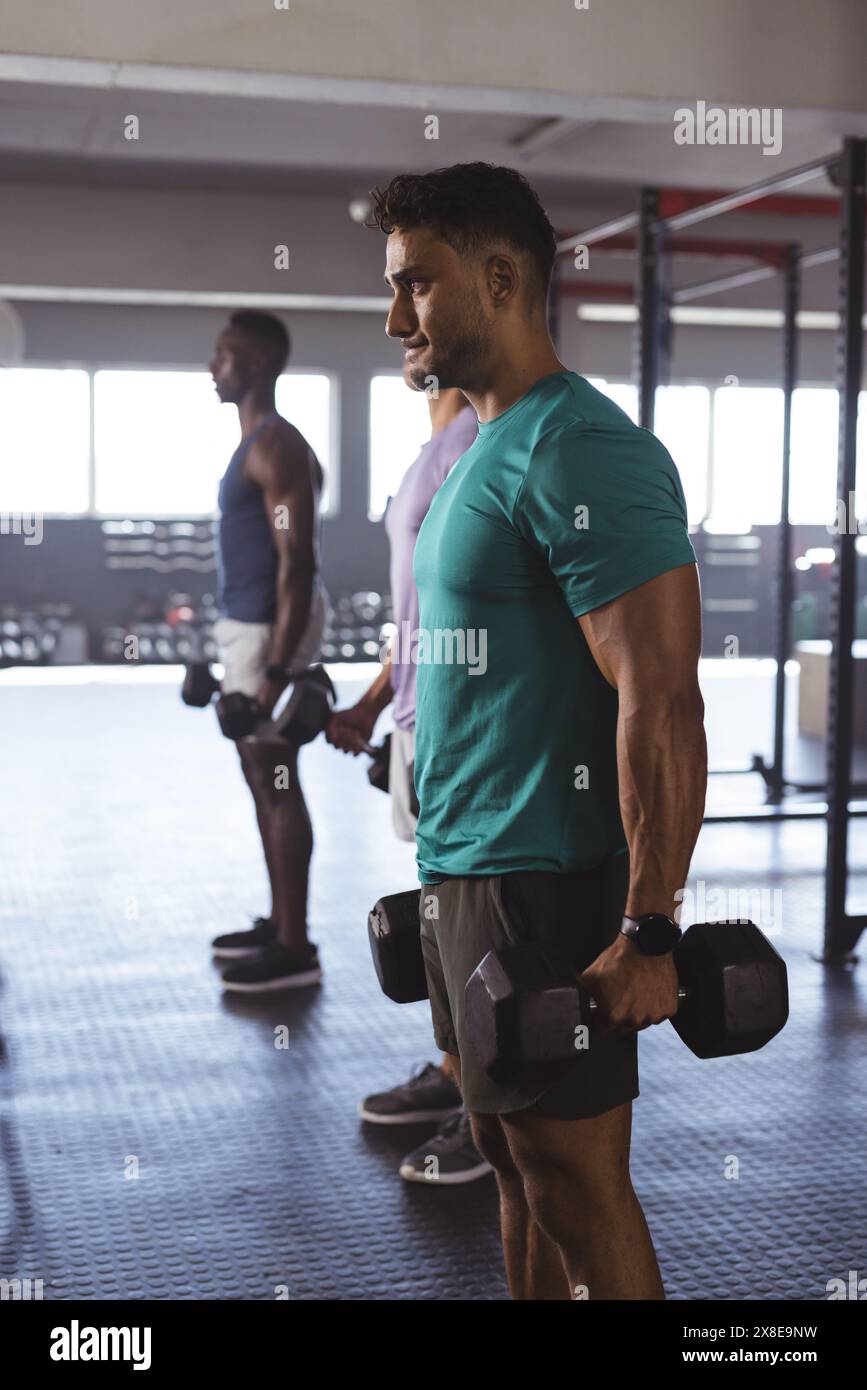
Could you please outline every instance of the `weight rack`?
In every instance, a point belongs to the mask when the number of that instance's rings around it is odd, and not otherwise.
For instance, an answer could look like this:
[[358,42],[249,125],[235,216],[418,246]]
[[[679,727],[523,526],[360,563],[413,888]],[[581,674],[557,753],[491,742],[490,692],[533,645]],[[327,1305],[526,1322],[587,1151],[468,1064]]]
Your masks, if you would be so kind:
[[[556,249],[561,256],[580,246],[623,244],[625,233],[637,233],[638,267],[638,319],[635,340],[635,365],[639,395],[639,424],[652,430],[656,388],[667,379],[671,344],[671,306],[781,275],[783,291],[783,371],[784,413],[781,515],[777,568],[773,762],[756,755],[750,768],[725,770],[762,775],[767,791],[766,805],[706,815],[706,823],[745,821],[773,822],[828,817],[823,962],[841,963],[853,960],[853,949],[867,923],[867,914],[849,915],[847,909],[849,819],[867,815],[867,801],[851,799],[866,788],[853,785],[851,762],[857,552],[851,526],[835,536],[833,627],[830,669],[826,783],[822,785],[790,782],[784,775],[785,667],[789,653],[792,579],[789,509],[792,397],[797,381],[797,326],[802,271],[814,266],[838,260],[837,384],[839,395],[837,496],[848,500],[855,490],[858,400],[862,374],[865,265],[865,186],[867,171],[867,140],[847,136],[840,152],[730,193],[703,200],[689,193],[643,188],[638,209],[560,240]],[[728,212],[744,208],[824,176],[840,189],[839,244],[804,254],[796,243],[753,248],[747,253],[762,263],[754,268],[670,291],[667,282],[671,255],[679,249],[674,234]],[[825,791],[826,800],[808,803],[786,800],[785,791]],[[556,300],[567,289],[557,271]],[[600,286],[623,299],[622,286]],[[551,316],[555,327],[560,307],[553,306]]]

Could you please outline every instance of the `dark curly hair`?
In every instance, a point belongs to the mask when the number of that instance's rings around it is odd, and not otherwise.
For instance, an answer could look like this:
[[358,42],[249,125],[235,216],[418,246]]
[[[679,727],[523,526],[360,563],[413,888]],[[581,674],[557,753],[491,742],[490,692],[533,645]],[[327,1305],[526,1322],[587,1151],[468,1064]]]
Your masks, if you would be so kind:
[[477,252],[497,240],[528,254],[536,273],[537,296],[544,305],[548,292],[556,251],[556,234],[536,194],[524,176],[511,168],[480,162],[453,165],[424,174],[401,174],[393,178],[384,189],[372,189],[373,209],[368,226],[378,227],[387,235],[397,228],[425,227],[433,230],[438,238],[462,254]]

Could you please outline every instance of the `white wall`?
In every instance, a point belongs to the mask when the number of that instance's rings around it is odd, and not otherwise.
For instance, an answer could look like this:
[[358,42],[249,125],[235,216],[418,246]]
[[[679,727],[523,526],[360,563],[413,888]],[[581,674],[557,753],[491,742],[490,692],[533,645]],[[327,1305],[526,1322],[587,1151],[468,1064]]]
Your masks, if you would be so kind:
[[[6,183],[0,186],[4,250],[0,277],[6,284],[117,287],[292,293],[385,293],[382,278],[384,237],[349,220],[345,200],[318,196],[272,196],[219,192]],[[289,247],[289,270],[274,270],[274,246]]]
[[[347,215],[345,198],[325,195],[287,195],[1,183],[3,232],[2,283],[15,285],[229,292],[241,303],[250,292],[383,297],[384,238],[379,231],[356,226]],[[202,361],[224,311],[91,307],[19,302],[31,360],[75,360],[193,364]],[[384,312],[358,314],[288,313],[296,338],[295,360],[307,366],[357,369],[361,374],[398,363],[399,352],[384,337]],[[721,379],[732,373],[748,379],[776,380],[780,369],[780,334],[758,330],[681,328],[675,334],[674,374]],[[562,348],[567,362],[579,370],[628,377],[632,370],[632,335],[630,327],[577,323],[575,299],[566,298],[562,310]],[[742,215],[725,219],[719,235],[775,239],[803,235],[813,241],[832,242],[837,232],[833,219],[788,219]],[[833,380],[835,335],[825,332],[802,333],[802,369],[805,380]],[[834,266],[807,273],[803,298],[807,307],[835,308]],[[620,209],[559,206],[548,210],[558,226],[589,225]],[[780,287],[773,281],[709,302],[780,306]],[[634,258],[607,259],[594,250],[594,268],[618,280],[630,280],[635,274]],[[704,261],[678,267],[684,279],[697,280],[724,271]],[[274,270],[273,247],[280,242],[290,246],[290,270]],[[344,361],[343,340],[357,356]]]

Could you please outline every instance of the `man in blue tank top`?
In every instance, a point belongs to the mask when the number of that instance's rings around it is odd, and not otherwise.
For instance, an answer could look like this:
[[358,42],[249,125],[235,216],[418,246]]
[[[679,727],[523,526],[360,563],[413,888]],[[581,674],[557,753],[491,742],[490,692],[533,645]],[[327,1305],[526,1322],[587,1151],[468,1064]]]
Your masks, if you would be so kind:
[[307,940],[307,891],[313,839],[310,820],[298,775],[296,747],[278,736],[270,717],[290,681],[287,674],[311,665],[317,659],[328,602],[320,577],[318,518],[323,473],[314,452],[299,431],[275,411],[275,386],[291,351],[287,329],[277,318],[254,310],[235,312],[218,338],[209,367],[221,402],[237,407],[242,437],[221,482],[219,493],[219,617],[215,633],[224,670],[222,693],[240,691],[256,699],[263,717],[254,734],[237,742],[242,768],[254,799],[272,895],[271,916],[258,919],[251,930],[222,935],[212,943],[216,956],[241,961],[222,974],[226,990],[255,993],[315,984],[321,977],[316,947]]

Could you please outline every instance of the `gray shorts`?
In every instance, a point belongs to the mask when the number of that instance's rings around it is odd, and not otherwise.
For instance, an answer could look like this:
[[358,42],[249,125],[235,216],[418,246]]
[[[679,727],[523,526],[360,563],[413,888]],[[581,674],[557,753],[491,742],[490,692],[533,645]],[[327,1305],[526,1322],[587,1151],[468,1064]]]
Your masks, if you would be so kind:
[[499,876],[446,879],[435,885],[421,885],[421,935],[436,1043],[443,1051],[460,1056],[464,1103],[469,1111],[479,1113],[506,1113],[536,1105],[538,1112],[551,1118],[567,1120],[594,1117],[638,1097],[637,1034],[598,1034],[586,1051],[578,1052],[569,1074],[542,1092],[495,1084],[478,1063],[464,1032],[464,988],[470,975],[488,951],[509,944],[536,942],[553,946],[579,971],[585,969],[614,939],[621,925],[628,884],[628,856],[625,852],[590,870],[563,874],[523,870]]

